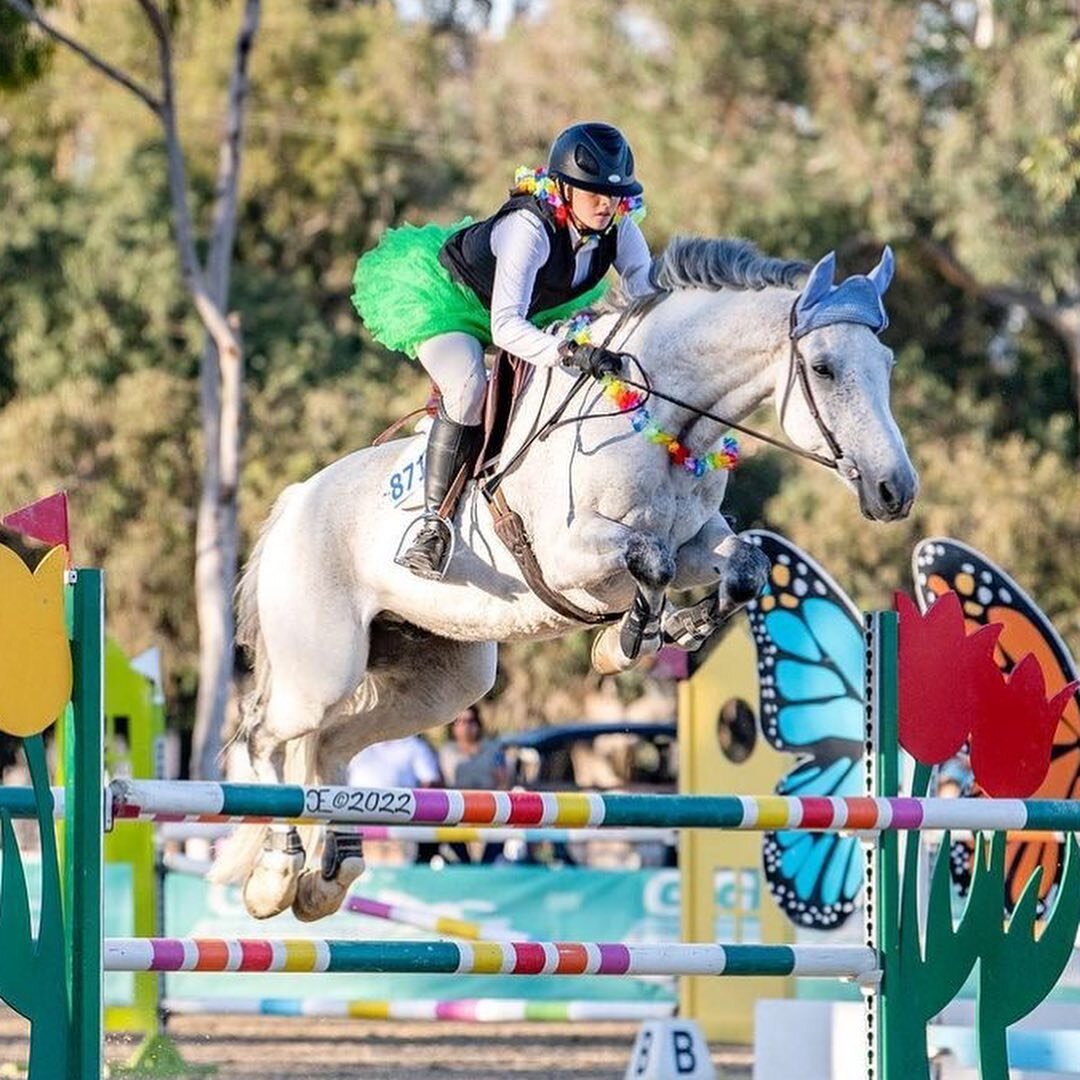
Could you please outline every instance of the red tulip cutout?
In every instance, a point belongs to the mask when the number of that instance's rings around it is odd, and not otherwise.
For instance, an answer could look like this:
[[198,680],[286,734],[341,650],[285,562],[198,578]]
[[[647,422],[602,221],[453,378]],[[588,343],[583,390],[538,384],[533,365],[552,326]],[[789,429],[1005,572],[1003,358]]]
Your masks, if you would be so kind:
[[939,597],[923,616],[910,598],[897,592],[895,602],[899,618],[899,742],[917,761],[930,765],[939,764],[956,755],[967,741],[975,720],[993,689],[989,677],[1001,681],[992,652],[1002,628],[997,625],[986,626],[968,636],[958,595],[950,591]]
[[1065,707],[1077,688],[1077,682],[1071,682],[1048,701],[1043,672],[1034,655],[1028,654],[1017,664],[1008,678],[999,674],[999,681],[988,708],[977,717],[972,734],[970,759],[973,773],[981,788],[990,796],[1025,798],[1035,794],[1049,770],[1054,734]]
[[1080,684],[1072,682],[1048,700],[1043,672],[1033,654],[1024,656],[1007,679],[993,660],[993,650],[1002,627],[993,623],[967,635],[959,597],[955,592],[945,592],[923,616],[908,597],[896,593],[895,601],[899,617],[899,742],[921,764],[940,764],[955,755],[969,740],[971,766],[978,785],[990,796],[1029,798],[1040,786],[1048,771],[1055,730],[1067,703]]

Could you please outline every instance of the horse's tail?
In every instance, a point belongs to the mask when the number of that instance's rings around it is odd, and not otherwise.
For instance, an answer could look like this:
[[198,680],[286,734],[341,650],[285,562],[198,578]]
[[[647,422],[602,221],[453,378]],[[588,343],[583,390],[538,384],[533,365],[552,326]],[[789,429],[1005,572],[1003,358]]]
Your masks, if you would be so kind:
[[[270,693],[271,679],[270,664],[261,630],[257,598],[259,569],[267,537],[301,485],[294,484],[285,489],[277,499],[261,530],[259,537],[245,566],[235,593],[237,626],[236,641],[248,650],[253,666],[253,684],[241,701],[240,720],[233,736],[222,752],[223,756],[235,743],[246,749],[253,734],[262,722]],[[244,881],[254,866],[264,845],[267,831],[266,826],[246,825],[238,828],[220,847],[208,878],[213,882],[223,884]],[[304,779],[290,777],[289,762],[290,756],[286,754],[286,780],[303,783]]]
[[299,483],[286,488],[277,499],[261,530],[252,552],[245,566],[236,590],[237,642],[250,651],[254,670],[254,686],[247,697],[256,708],[245,710],[237,732],[237,738],[246,737],[252,727],[256,727],[269,695],[270,668],[261,631],[257,599],[258,574],[267,537],[299,488]]

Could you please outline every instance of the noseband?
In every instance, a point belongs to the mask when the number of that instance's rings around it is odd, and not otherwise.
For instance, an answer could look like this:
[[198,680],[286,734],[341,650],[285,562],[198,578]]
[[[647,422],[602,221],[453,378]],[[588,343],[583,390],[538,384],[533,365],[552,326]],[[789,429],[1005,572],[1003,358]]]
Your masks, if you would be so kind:
[[[647,382],[641,383],[620,376],[622,383],[687,410],[699,418],[707,419],[837,472],[851,480],[858,479],[858,469],[845,455],[836,437],[824,419],[813,392],[809,377],[806,360],[800,348],[796,331],[798,296],[789,312],[789,368],[784,392],[778,414],[782,425],[792,391],[796,383],[800,386],[808,409],[832,457],[804,449],[787,440],[775,438],[767,433],[739,423],[655,389],[648,381],[648,377],[637,358],[624,353],[645,376]],[[645,308],[644,303],[640,309],[635,305],[634,314],[640,317]],[[624,320],[620,319],[615,328],[622,325]],[[609,342],[614,331],[607,336]]]
[[796,332],[798,298],[792,306],[789,316],[789,369],[785,389],[778,413],[782,426],[794,384],[798,381],[809,412],[828,448],[832,459],[805,451],[803,455],[842,474],[849,479],[857,479],[859,475],[857,467],[846,459],[837,439],[823,417],[814,395],[808,372],[808,365],[799,345],[799,337]]

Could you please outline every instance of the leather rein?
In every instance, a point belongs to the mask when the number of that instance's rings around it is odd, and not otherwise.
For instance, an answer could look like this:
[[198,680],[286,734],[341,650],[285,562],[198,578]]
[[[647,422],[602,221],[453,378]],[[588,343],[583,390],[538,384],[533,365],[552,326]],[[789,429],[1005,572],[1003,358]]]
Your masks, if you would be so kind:
[[[582,372],[550,418],[533,430],[512,457],[494,473],[479,482],[493,518],[496,533],[513,556],[528,586],[550,608],[566,618],[587,625],[600,625],[617,621],[623,613],[594,613],[581,608],[547,585],[521,518],[508,504],[501,489],[501,482],[525,455],[535,441],[542,441],[561,424],[616,415],[611,413],[595,413],[566,417],[565,413],[581,389],[592,379]],[[810,413],[832,456],[827,457],[729,419],[653,388],[636,357],[626,353],[621,354],[643,374],[644,383],[621,377],[619,382],[646,393],[640,409],[651,395],[686,410],[698,418],[706,419],[836,471],[841,471],[846,459],[836,437],[825,421],[813,393],[804,356],[796,333],[797,297],[789,314],[789,369],[779,414],[781,425],[795,384],[799,384]],[[667,294],[653,294],[627,305],[599,347],[607,350],[619,331],[631,324],[624,337],[625,341],[647,311]],[[843,471],[850,479],[858,476],[857,469],[849,464]]]

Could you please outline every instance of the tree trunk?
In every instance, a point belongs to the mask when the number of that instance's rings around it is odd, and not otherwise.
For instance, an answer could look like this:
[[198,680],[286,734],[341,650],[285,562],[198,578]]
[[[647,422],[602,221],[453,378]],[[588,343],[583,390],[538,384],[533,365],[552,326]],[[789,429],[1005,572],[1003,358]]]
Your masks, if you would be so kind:
[[1076,418],[1080,426],[1080,301],[1060,309],[1059,324],[1059,332],[1065,348],[1072,376]]
[[[243,357],[237,325],[233,319],[231,340],[221,340],[210,330],[204,346],[200,376],[200,404],[205,453],[205,463],[197,520],[195,584],[199,637],[199,682],[191,759],[192,776],[203,780],[220,776],[219,754],[233,680],[235,640],[232,598],[238,562],[238,498],[243,369]],[[220,146],[212,231],[207,261],[207,285],[210,298],[219,311],[227,310],[236,222],[244,112],[248,89],[248,62],[259,24],[261,0],[247,0],[236,44],[233,69],[230,80],[225,128]]]
[[167,177],[183,281],[207,334],[200,371],[200,406],[205,458],[197,517],[195,571],[196,612],[199,627],[200,675],[191,770],[196,777],[209,778],[219,776],[218,755],[233,673],[234,633],[232,614],[232,593],[237,564],[237,498],[239,470],[243,358],[236,321],[227,317],[230,272],[235,238],[237,193],[250,53],[259,27],[262,0],[246,0],[237,40],[227,100],[226,125],[220,146],[218,179],[206,274],[199,260],[189,206],[185,162],[178,131],[169,18],[155,0],[137,0],[157,40],[162,92],[160,98],[49,22],[28,0],[0,0],[146,104],[161,122],[167,154]]

